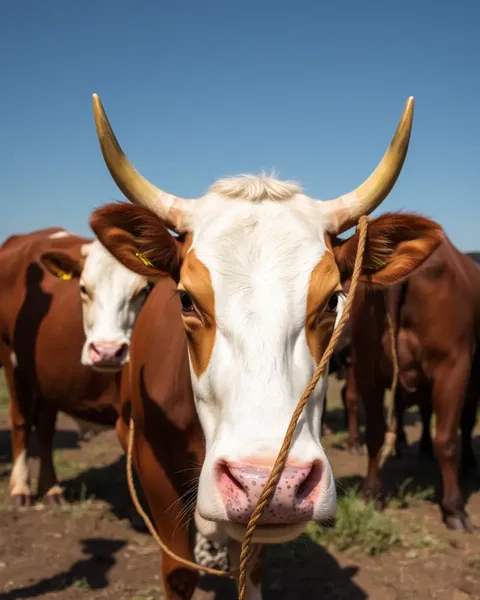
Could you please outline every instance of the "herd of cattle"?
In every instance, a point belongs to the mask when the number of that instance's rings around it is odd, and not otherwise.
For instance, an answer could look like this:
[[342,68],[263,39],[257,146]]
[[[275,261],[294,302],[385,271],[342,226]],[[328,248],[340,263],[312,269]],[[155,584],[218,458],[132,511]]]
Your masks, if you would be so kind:
[[[408,100],[391,144],[375,171],[353,192],[329,201],[314,201],[295,184],[264,176],[242,176],[217,181],[200,199],[183,200],[154,187],[137,172],[120,149],[98,97],[94,95],[94,116],[103,157],[117,186],[132,203],[110,204],[94,211],[89,223],[97,239],[86,239],[56,227],[8,238],[0,249],[0,357],[9,385],[13,465],[9,490],[13,501],[26,507],[33,502],[26,457],[31,428],[36,430],[40,463],[38,492],[48,503],[64,503],[52,458],[55,423],[59,410],[87,423],[115,428],[122,447],[127,450],[130,418],[135,422],[134,464],[159,535],[178,556],[193,560],[192,533],[177,525],[191,505],[198,538],[228,550],[231,564],[236,565],[245,528],[271,470],[295,406],[311,378],[343,310],[358,243],[358,232],[346,239],[338,237],[381,204],[396,182],[407,152],[413,117],[413,99]],[[344,394],[351,448],[359,445],[357,411],[361,400],[365,409],[368,465],[364,492],[379,501],[382,497],[378,458],[385,436],[384,391],[392,385],[392,357],[386,315],[392,322],[400,377],[395,402],[397,421],[397,452],[405,441],[402,419],[406,406],[418,404],[424,425],[420,451],[437,455],[443,481],[442,513],[448,528],[473,530],[458,483],[457,462],[467,469],[476,466],[472,445],[479,385],[480,269],[453,246],[438,223],[415,214],[385,214],[369,221],[363,267],[347,328],[330,366],[346,379]],[[334,517],[336,506],[335,481],[320,438],[327,381],[322,377],[303,412],[283,473],[254,533],[256,545],[284,542],[299,537],[309,520],[326,521]],[[192,598],[199,573],[182,567],[175,559],[164,554],[161,567],[168,600]],[[260,599],[261,551],[248,570],[248,599]],[[429,434],[432,412],[436,419],[433,445]]]

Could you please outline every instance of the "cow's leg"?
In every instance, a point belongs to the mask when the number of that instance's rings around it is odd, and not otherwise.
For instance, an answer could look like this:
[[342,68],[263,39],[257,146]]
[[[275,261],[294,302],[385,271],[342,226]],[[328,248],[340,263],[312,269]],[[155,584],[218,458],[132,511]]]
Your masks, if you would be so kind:
[[424,398],[420,403],[419,407],[422,421],[422,434],[419,447],[420,457],[423,459],[430,459],[434,458],[433,443],[432,441],[430,428],[433,409],[432,404],[429,398]]
[[366,416],[366,442],[368,453],[368,469],[364,484],[364,492],[366,499],[374,499],[378,509],[383,508],[385,504],[380,476],[379,460],[380,456],[380,451],[383,445],[385,438],[385,424],[383,398],[384,400],[384,389],[381,385],[374,387],[367,386],[359,380],[358,390],[364,403]]
[[397,458],[401,458],[408,445],[407,439],[404,427],[404,420],[406,408],[406,401],[403,389],[398,384],[395,396],[395,407],[396,429],[395,452]]
[[32,495],[30,486],[27,455],[28,445],[31,431],[32,421],[33,398],[26,382],[20,375],[16,366],[7,360],[4,365],[10,398],[9,411],[11,432],[12,460],[13,466],[10,481],[10,495],[13,503],[19,506],[32,506]]
[[327,386],[327,391],[325,395],[324,402],[323,412],[321,418],[321,436],[323,437],[331,434],[332,432],[331,428],[330,428],[326,422],[327,405],[328,389],[328,384]]
[[52,505],[61,505],[65,503],[62,488],[59,486],[53,462],[53,444],[57,414],[57,411],[49,408],[42,405],[37,415],[36,428],[40,466],[39,481],[38,488],[39,496],[43,497],[46,503]]
[[432,402],[436,417],[435,437],[434,444],[440,467],[443,485],[443,495],[441,505],[444,521],[450,529],[472,531],[473,527],[465,509],[464,499],[460,490],[458,480],[458,467],[459,449],[458,430],[468,384],[471,366],[468,353],[438,366],[433,386]]
[[353,366],[348,366],[346,374],[346,382],[342,392],[342,397],[344,404],[346,416],[346,420],[348,424],[348,447],[350,452],[358,454],[362,453],[359,437],[358,417],[359,401],[359,397],[356,385]]
[[477,408],[479,396],[480,378],[480,366],[477,358],[473,365],[471,376],[463,410],[461,417],[461,430],[462,442],[461,465],[462,473],[468,475],[469,473],[474,474],[477,472],[477,463],[472,445],[472,433],[476,423],[477,417]]
[[[253,546],[252,549],[253,552],[248,564],[246,578],[246,598],[249,600],[262,600],[262,594],[261,587],[263,571],[263,566],[266,547],[264,546]],[[229,541],[229,550],[230,562],[233,568],[237,568],[240,563],[240,558],[241,544],[234,541]],[[237,586],[238,584],[238,577],[237,579]]]

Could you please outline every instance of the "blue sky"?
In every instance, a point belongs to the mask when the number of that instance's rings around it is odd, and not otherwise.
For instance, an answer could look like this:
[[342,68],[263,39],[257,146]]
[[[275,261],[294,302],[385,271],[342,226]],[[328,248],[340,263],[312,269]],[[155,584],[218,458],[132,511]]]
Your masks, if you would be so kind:
[[48,226],[62,226],[81,234],[89,234],[88,218],[93,207],[122,198],[103,163],[94,129],[91,94],[98,92],[123,148],[137,168],[154,183],[176,195],[198,197],[218,177],[275,168],[280,177],[297,179],[314,198],[332,198],[357,186],[372,171],[387,147],[408,95],[416,96],[415,118],[409,153],[398,183],[380,210],[409,209],[437,219],[461,250],[480,249],[479,223],[480,211],[480,3],[476,0],[426,2],[419,0],[254,1],[201,0],[166,1],[82,0],[4,0],[0,7],[0,64],[2,84],[0,98],[0,194],[2,210],[0,238]]

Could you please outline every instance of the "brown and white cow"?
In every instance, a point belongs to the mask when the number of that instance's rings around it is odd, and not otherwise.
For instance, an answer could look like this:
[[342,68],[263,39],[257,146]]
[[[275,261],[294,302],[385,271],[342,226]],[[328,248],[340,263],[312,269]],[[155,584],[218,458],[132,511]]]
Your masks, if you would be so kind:
[[[445,236],[442,243],[423,265],[405,281],[386,290],[373,291],[362,285],[358,288],[351,314],[353,378],[348,384],[350,395],[360,397],[365,405],[366,421],[366,439],[369,457],[365,488],[367,494],[383,501],[378,459],[384,440],[385,425],[383,407],[384,391],[391,386],[392,366],[390,339],[387,323],[387,308],[394,322],[396,351],[399,369],[399,380],[395,402],[397,414],[397,453],[406,441],[403,429],[403,414],[407,406],[419,405],[423,428],[419,451],[425,455],[432,455],[434,446],[442,475],[443,491],[441,506],[444,521],[450,529],[472,531],[472,526],[458,482],[457,468],[460,454],[463,473],[474,469],[476,464],[471,437],[475,425],[480,383],[480,268],[465,254],[461,254]],[[432,411],[436,416],[434,445],[429,434]],[[461,440],[457,437],[460,428]]]
[[[298,185],[264,176],[243,176],[217,181],[201,198],[186,201],[154,187],[135,170],[119,146],[98,97],[94,96],[95,121],[104,159],[119,188],[136,206],[121,204],[109,205],[95,211],[89,223],[100,240],[125,267],[153,280],[169,275],[176,281],[187,342],[195,403],[207,447],[199,481],[195,515],[198,528],[207,537],[218,539],[228,536],[241,542],[249,518],[274,463],[294,408],[311,378],[345,306],[341,283],[351,277],[358,239],[357,233],[344,241],[336,237],[378,206],[393,187],[406,157],[413,116],[413,98],[408,101],[391,145],[373,174],[352,193],[324,203],[307,197]],[[320,427],[326,383],[323,377],[313,393],[298,426],[289,457],[274,494],[253,536],[256,543],[277,543],[298,537],[310,519],[322,521],[333,516],[336,508],[335,481],[320,440]],[[370,221],[362,277],[374,286],[386,286],[403,280],[433,252],[444,236],[437,223],[415,215],[386,215]],[[150,503],[158,502],[160,490],[150,490]],[[155,436],[153,415],[149,434]],[[175,239],[166,227],[179,233]]]
[[27,449],[31,428],[35,426],[38,440],[40,461],[39,493],[52,502],[62,502],[63,496],[58,485],[52,458],[53,437],[57,412],[62,411],[80,420],[104,426],[114,426],[118,415],[115,405],[118,388],[119,371],[127,359],[132,326],[148,291],[147,280],[118,263],[98,242],[71,234],[58,227],[10,237],[0,248],[0,286],[3,291],[0,300],[0,359],[5,369],[10,395],[10,409],[13,464],[10,486],[11,497],[17,503],[30,505],[32,496],[27,465]]

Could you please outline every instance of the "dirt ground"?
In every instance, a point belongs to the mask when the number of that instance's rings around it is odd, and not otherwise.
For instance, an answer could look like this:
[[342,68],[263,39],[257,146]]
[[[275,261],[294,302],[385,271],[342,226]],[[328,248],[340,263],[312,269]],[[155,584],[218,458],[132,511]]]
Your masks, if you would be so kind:
[[[0,600],[39,598],[48,600],[104,599],[154,600],[162,598],[157,547],[149,535],[134,529],[128,517],[130,505],[124,474],[125,462],[113,431],[101,433],[89,442],[79,442],[75,424],[67,417],[61,415],[56,441],[56,463],[70,503],[66,508],[49,509],[38,503],[33,509],[13,509],[8,502],[8,479],[11,467],[7,411],[5,404],[0,409]],[[436,497],[427,498],[432,489],[438,488],[439,475],[436,463],[419,463],[417,441],[420,430],[415,413],[409,413],[407,432],[409,448],[403,459],[393,458],[386,463],[385,474],[388,488],[394,499],[384,514],[389,523],[401,530],[401,541],[377,556],[369,556],[362,547],[343,552],[317,544],[306,536],[294,544],[269,550],[264,586],[266,600],[370,599],[375,600],[426,599],[457,600],[480,599],[480,535],[449,532],[442,524]],[[361,481],[366,467],[366,456],[353,456],[338,446],[344,437],[341,413],[338,408],[337,383],[333,379],[330,393],[327,420],[334,432],[325,442],[341,491]],[[468,510],[475,525],[480,525],[480,478],[467,482]],[[217,588],[217,598],[235,599],[235,592],[229,581],[204,577],[205,598],[213,598],[212,589]],[[477,426],[475,444],[476,457],[480,461],[480,430]],[[30,456],[34,474],[37,465],[34,443]]]

